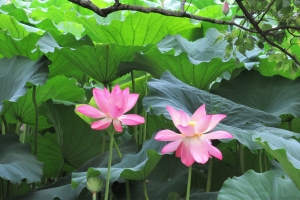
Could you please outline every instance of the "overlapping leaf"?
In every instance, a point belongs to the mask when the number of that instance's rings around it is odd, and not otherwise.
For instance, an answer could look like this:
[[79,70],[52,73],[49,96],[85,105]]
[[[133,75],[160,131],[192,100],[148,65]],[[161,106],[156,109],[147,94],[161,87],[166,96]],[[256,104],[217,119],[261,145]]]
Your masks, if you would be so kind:
[[177,79],[168,72],[165,72],[160,79],[151,79],[148,85],[150,92],[150,94],[145,97],[143,101],[144,105],[147,109],[151,109],[154,113],[158,115],[163,114],[170,119],[170,117],[166,109],[166,105],[172,106],[178,110],[183,110],[190,115],[203,104],[205,103],[206,107],[207,113],[220,113],[227,114],[227,116],[222,122],[223,124],[236,127],[250,122],[253,123],[257,122],[258,123],[263,122],[270,125],[278,125],[280,121],[280,118],[269,114],[262,111],[258,110],[238,104],[226,99],[216,95],[211,94],[207,92],[188,85],[184,83]]
[[[56,76],[48,81],[45,85],[37,87],[35,97],[36,95],[36,101],[38,106],[43,102],[49,99],[53,99],[58,100],[74,102],[81,102],[84,100],[85,96],[84,90],[79,88],[76,84],[76,80],[67,78],[63,76]],[[8,110],[6,111],[5,115],[10,121],[14,121],[18,120],[23,123],[28,124],[35,124],[35,109],[32,103],[32,89],[29,89],[25,95],[19,98],[17,102],[11,104]],[[40,117],[39,124],[40,128],[45,128],[50,126],[47,123],[46,118]]]
[[[110,182],[114,182],[121,178],[125,179],[134,180],[145,180],[151,172],[156,166],[162,156],[161,154],[157,153],[162,147],[163,143],[155,141],[153,138],[150,141],[144,142],[142,150],[136,154],[125,154],[120,163],[117,163],[111,167]],[[93,169],[100,171],[102,176],[105,178],[107,174],[107,168],[103,168],[101,163],[100,166]],[[80,175],[73,173],[76,178],[74,181],[78,180],[80,182],[76,182],[76,186],[77,185],[81,184],[81,181],[85,181],[87,180],[79,177],[84,175],[85,177],[86,173],[80,173]]]
[[6,180],[10,180],[11,183],[20,183],[25,178],[27,183],[39,182],[43,174],[42,171],[43,164],[36,159],[36,157],[31,154],[31,150],[29,144],[22,144],[19,140],[18,135],[14,134],[7,134],[0,137],[0,177]]
[[[10,59],[1,59],[0,62],[0,104],[5,100],[12,102],[16,102],[18,98],[26,93],[26,83],[29,82],[35,85],[40,85],[45,83],[47,79],[48,69],[48,60],[44,56],[37,61],[33,61],[27,58],[23,57],[14,57]],[[2,104],[0,106],[0,113],[2,110]]]
[[38,9],[32,12],[32,17],[46,18],[50,18],[56,23],[64,21],[71,22],[75,22],[84,26],[86,30],[85,33],[91,37],[93,41],[100,43],[114,43],[122,45],[130,45],[141,46],[147,44],[154,44],[160,41],[165,36],[168,34],[174,34],[183,30],[190,31],[197,26],[192,24],[189,19],[164,16],[154,13],[144,14],[146,13],[137,12],[126,17],[125,21],[114,20],[108,25],[99,25],[94,17],[86,16],[78,16],[75,10],[69,10],[66,12],[65,8],[59,8],[51,6],[46,9]]
[[[54,105],[50,100],[41,105],[40,112],[49,119],[49,122],[51,122],[56,130],[57,136],[46,134],[43,139],[39,142],[41,146],[39,148],[38,155],[39,159],[45,163],[46,167],[44,172],[47,177],[56,177],[58,172],[59,168],[65,164],[77,168],[83,164],[83,163],[99,154],[101,150],[102,138],[101,132],[91,129],[89,124],[85,123],[81,118],[76,115],[74,111],[75,107],[73,106],[67,106],[58,104]],[[71,168],[62,169],[69,173]]]
[[76,49],[67,47],[62,47],[49,35],[45,35],[38,43],[40,50],[48,54],[49,58],[52,62],[52,64],[50,67],[50,76],[54,76],[66,73],[70,70],[76,71],[78,69],[88,75],[92,78],[100,82],[105,83],[109,83],[119,77],[117,74],[117,70],[120,62],[123,61],[127,61],[132,59],[135,52],[142,50],[145,47],[127,46],[128,47],[115,44],[105,44],[92,46],[84,45]]
[[215,58],[208,62],[203,62],[196,64],[191,63],[186,53],[183,53],[177,56],[162,53],[155,47],[154,47],[145,53],[137,53],[133,61],[133,62],[122,63],[120,67],[120,73],[124,74],[132,70],[141,70],[146,71],[152,74],[156,78],[160,77],[163,72],[167,70],[171,72],[175,77],[190,85],[203,89],[208,87],[211,82],[212,82],[219,76],[224,72],[228,70],[233,70],[235,67],[235,63],[233,59],[228,62],[224,62],[219,58]]
[[275,172],[270,171],[263,173],[256,173],[252,170],[250,170],[240,177],[233,177],[232,179],[228,179],[224,184],[222,188],[219,193],[218,198],[220,200],[225,200],[230,199],[234,200],[245,199],[267,199],[271,200],[276,199],[296,199],[300,196],[300,192],[291,180],[282,178],[277,176]]
[[[256,141],[260,144],[273,156],[279,161],[282,167],[297,187],[300,189],[300,180],[299,176],[300,172],[300,157],[299,153],[300,149],[300,145],[299,142],[294,139],[287,139],[276,135],[272,135],[264,133],[261,132],[260,134],[256,136]],[[298,135],[298,139],[300,137],[299,133]]]
[[248,106],[274,115],[279,116],[283,114],[290,114],[296,117],[300,117],[300,95],[298,91],[300,90],[300,78],[293,81],[282,77],[281,76],[265,77],[259,74],[260,73],[253,70],[251,71],[243,71],[238,77],[233,80],[227,81],[223,80],[218,88],[212,90],[212,93],[216,94],[240,104]]

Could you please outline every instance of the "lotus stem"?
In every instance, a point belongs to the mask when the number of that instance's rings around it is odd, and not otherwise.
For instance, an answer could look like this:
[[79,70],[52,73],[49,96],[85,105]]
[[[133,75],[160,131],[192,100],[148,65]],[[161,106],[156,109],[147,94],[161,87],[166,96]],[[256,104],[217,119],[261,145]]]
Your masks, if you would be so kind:
[[188,169],[188,174],[187,189],[186,196],[186,200],[189,200],[190,198],[190,194],[191,180],[192,171],[192,167],[191,165]]
[[263,149],[264,165],[264,171],[265,171],[269,170],[267,168],[267,157],[265,149]]
[[120,159],[122,158],[122,153],[121,153],[117,144],[115,140],[113,140],[113,143],[116,150],[118,154]]
[[262,173],[263,172],[262,167],[262,152],[260,148],[258,151],[259,167],[259,172]]
[[114,130],[112,130],[111,133],[108,131],[110,133],[108,133],[110,137],[109,151],[108,164],[107,176],[106,181],[105,196],[105,200],[108,200],[109,195],[110,177],[111,164],[112,160],[112,153],[114,141]]
[[143,181],[143,185],[144,189],[145,200],[149,200],[149,198],[147,192],[146,183],[147,182]]
[[131,199],[130,194],[130,189],[129,180],[125,179],[126,193],[126,199],[129,200]]
[[[136,93],[135,80],[134,75],[134,71],[131,71],[131,76],[132,88],[132,92],[135,93]],[[138,135],[137,126],[135,126],[133,127],[134,131],[134,137],[136,141],[137,145],[138,143]],[[137,114],[137,106],[136,104],[133,108],[133,113],[136,114]]]
[[239,156],[240,156],[239,160],[240,162],[240,166],[241,174],[244,174],[244,157],[243,146],[240,142],[239,151]]
[[92,195],[92,199],[95,200],[97,199],[97,192],[93,192]]
[[19,120],[17,120],[15,132],[17,134],[20,136],[20,130],[21,124]]
[[206,188],[206,192],[210,192],[211,184],[212,171],[213,163],[213,159],[212,157],[209,161],[208,171],[207,182]]
[[32,94],[33,103],[35,110],[35,119],[34,134],[35,140],[34,151],[34,155],[37,156],[37,152],[38,150],[37,146],[38,142],[38,106],[36,100],[36,87],[34,84]]
[[8,130],[8,125],[5,117],[4,116],[4,115],[1,116],[2,120],[2,135],[6,135],[4,134],[8,133],[9,129]]

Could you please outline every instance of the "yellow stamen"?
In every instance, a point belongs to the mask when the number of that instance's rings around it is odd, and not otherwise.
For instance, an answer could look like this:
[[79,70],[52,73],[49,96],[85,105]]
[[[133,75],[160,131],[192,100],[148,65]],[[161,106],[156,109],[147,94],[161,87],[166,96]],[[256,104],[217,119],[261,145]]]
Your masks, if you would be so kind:
[[194,127],[196,123],[196,121],[189,121],[188,124],[189,126],[193,126]]

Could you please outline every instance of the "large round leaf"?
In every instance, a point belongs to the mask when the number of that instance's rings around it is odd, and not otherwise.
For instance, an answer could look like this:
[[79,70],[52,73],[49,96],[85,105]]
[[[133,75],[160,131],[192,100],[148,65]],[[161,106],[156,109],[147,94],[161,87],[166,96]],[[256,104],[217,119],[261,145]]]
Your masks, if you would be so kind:
[[118,67],[121,61],[128,61],[133,59],[134,53],[147,48],[139,46],[124,46],[116,44],[104,44],[92,46],[87,45],[83,45],[79,48],[69,47],[62,47],[48,34],[39,40],[38,45],[41,51],[48,54],[49,58],[52,62],[52,64],[50,67],[50,76],[52,77],[61,74],[68,73],[69,70],[74,71],[79,70],[96,80],[105,84],[109,83],[118,78],[117,71],[118,73]]
[[299,199],[300,192],[291,180],[282,178],[277,176],[275,172],[270,171],[263,173],[256,173],[252,170],[250,170],[240,177],[234,177],[225,181],[223,186],[218,195],[218,200],[225,200],[232,199],[230,200],[251,199],[262,199],[266,200],[281,199]]
[[[0,103],[1,103],[5,100],[12,102],[16,102],[18,98],[26,93],[26,83],[29,82],[35,85],[41,85],[45,83],[47,79],[48,69],[48,65],[49,63],[45,56],[36,61],[33,61],[27,58],[23,57],[14,57],[10,59],[1,59],[0,62]],[[0,112],[1,112],[3,106],[0,104]]]
[[[36,89],[36,102],[39,107],[43,101],[44,102],[49,99],[61,100],[65,101],[76,102],[82,102],[85,97],[85,93],[83,89],[78,87],[75,79],[69,78],[62,76],[56,76],[56,77],[49,79],[46,84],[42,86],[38,86]],[[18,99],[17,102],[12,103],[8,110],[6,111],[5,116],[9,122],[14,123],[12,120],[18,120],[23,123],[28,124],[35,124],[35,109],[32,103],[32,89],[29,89],[26,94]],[[39,116],[39,129],[50,127],[46,120],[45,116]]]
[[145,97],[143,101],[144,104],[149,111],[152,110],[156,115],[164,114],[167,118],[171,119],[167,111],[166,106],[171,106],[178,110],[182,110],[190,115],[196,111],[202,104],[206,104],[207,113],[220,113],[227,114],[227,116],[222,122],[223,124],[237,127],[244,124],[249,123],[258,123],[262,122],[269,125],[278,125],[280,121],[280,118],[259,110],[238,104],[217,95],[211,94],[207,92],[190,86],[184,83],[177,79],[168,72],[165,72],[160,79],[151,79],[148,83],[150,94]]
[[[299,190],[300,188],[300,176],[299,178],[300,170],[300,146],[299,142],[292,138],[288,139],[272,134],[267,134],[263,132],[261,132],[255,136],[256,140],[256,141],[266,149],[274,158],[278,160],[284,170],[298,188]],[[300,137],[299,133],[298,135],[298,139]]]
[[102,138],[102,132],[91,129],[90,125],[85,122],[79,117],[74,112],[75,107],[56,104],[55,106],[50,100],[42,104],[39,111],[50,120],[49,121],[55,128],[57,135],[58,136],[47,134],[43,136],[38,147],[38,159],[46,163],[44,172],[47,177],[56,177],[61,166],[66,168],[62,170],[71,173],[69,166],[77,168],[90,159],[96,156],[101,152]]
[[80,23],[86,28],[85,33],[91,37],[94,42],[101,43],[113,43],[123,45],[129,45],[142,46],[146,44],[155,44],[168,34],[174,34],[181,31],[189,32],[194,28],[199,26],[191,23],[189,19],[166,16],[154,13],[145,13],[137,12],[129,15],[123,20],[113,20],[108,24],[99,24],[94,17],[86,16],[78,16],[78,13],[74,10],[68,10],[65,16],[66,8],[59,8],[52,6],[46,9],[37,9],[32,12],[32,17],[44,17],[52,19],[56,24],[63,21]]
[[31,154],[31,150],[29,144],[22,144],[19,140],[18,135],[14,134],[7,134],[0,137],[0,177],[13,183],[18,183],[25,179],[27,183],[39,182],[43,174],[42,171],[43,164],[36,159],[36,157]]
[[290,114],[296,117],[300,117],[300,93],[298,92],[300,89],[300,78],[293,81],[283,77],[279,76],[267,77],[262,76],[259,72],[253,70],[249,71],[244,70],[238,77],[234,79],[229,81],[223,80],[218,88],[212,90],[211,92],[218,95],[231,100],[237,103],[251,107],[274,115],[279,116],[283,114]]
[[202,62],[196,61],[192,63],[190,59],[185,52],[175,56],[175,55],[167,53],[162,53],[155,45],[153,48],[145,53],[137,53],[134,58],[132,62],[125,62],[120,65],[119,69],[119,73],[123,75],[133,70],[142,70],[148,72],[157,78],[161,76],[161,74],[167,70],[171,72],[174,76],[186,83],[195,87],[204,89],[208,87],[217,77],[221,75],[228,70],[232,70],[236,68],[234,59],[232,59],[224,63],[221,58],[214,58],[208,62]]

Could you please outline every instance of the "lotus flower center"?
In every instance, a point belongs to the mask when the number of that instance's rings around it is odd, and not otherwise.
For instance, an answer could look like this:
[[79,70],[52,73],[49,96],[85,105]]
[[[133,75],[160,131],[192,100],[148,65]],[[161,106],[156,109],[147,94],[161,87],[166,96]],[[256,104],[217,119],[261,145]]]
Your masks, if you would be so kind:
[[196,121],[188,121],[188,125],[191,126],[193,126],[194,127],[196,123]]

